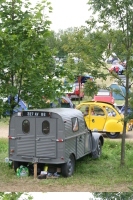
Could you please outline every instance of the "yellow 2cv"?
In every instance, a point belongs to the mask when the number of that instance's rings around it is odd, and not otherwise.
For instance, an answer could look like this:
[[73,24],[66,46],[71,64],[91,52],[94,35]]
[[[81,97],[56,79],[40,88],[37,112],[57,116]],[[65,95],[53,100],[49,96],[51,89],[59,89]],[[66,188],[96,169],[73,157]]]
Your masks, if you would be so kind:
[[[102,132],[106,133],[109,138],[114,138],[118,137],[121,132],[123,132],[123,121],[124,117],[123,115],[117,107],[110,103],[101,102],[89,101],[88,102],[84,102],[80,104],[75,108],[79,110],[83,113],[86,123],[87,127],[92,130],[96,129],[100,132]],[[129,126],[127,123],[127,130],[126,128],[127,132],[129,130],[128,126]]]

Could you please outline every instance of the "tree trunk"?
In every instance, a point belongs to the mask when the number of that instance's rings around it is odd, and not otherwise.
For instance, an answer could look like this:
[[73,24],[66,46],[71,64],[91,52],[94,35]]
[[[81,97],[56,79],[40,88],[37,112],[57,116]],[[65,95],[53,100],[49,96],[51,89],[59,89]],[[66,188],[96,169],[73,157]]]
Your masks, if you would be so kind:
[[80,88],[81,76],[79,74],[79,105],[80,103]]
[[[125,163],[125,144],[126,130],[127,122],[125,120],[127,116],[128,104],[128,100],[129,94],[128,93],[129,89],[128,84],[129,86],[129,76],[127,72],[127,69],[126,70],[126,92],[125,107],[124,122],[123,132],[122,135],[121,150],[121,165],[124,165]],[[127,66],[125,67],[127,68]]]

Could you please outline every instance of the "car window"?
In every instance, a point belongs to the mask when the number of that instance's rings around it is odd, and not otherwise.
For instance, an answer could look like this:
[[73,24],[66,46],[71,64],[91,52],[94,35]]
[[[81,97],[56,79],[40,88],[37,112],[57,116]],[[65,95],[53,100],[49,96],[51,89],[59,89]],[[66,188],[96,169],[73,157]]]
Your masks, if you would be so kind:
[[108,116],[115,117],[116,116],[116,112],[111,108],[106,106],[106,111],[108,115]]
[[105,114],[104,110],[98,106],[91,106],[91,115],[100,116],[104,116]]
[[71,119],[72,121],[72,128],[73,132],[75,132],[79,130],[79,126],[78,119],[79,118],[75,117]]
[[84,116],[89,114],[89,105],[85,104],[87,105],[82,105],[81,108],[78,109],[83,113]]

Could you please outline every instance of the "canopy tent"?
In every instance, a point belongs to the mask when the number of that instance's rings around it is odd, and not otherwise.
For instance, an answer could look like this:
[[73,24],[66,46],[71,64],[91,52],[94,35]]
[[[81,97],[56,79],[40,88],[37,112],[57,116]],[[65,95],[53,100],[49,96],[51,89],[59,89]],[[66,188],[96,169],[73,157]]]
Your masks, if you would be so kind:
[[[27,107],[24,102],[20,99],[19,100],[18,106],[16,106],[13,110],[13,114],[17,112],[27,110]],[[18,100],[18,96],[15,97],[15,101],[17,104]],[[10,105],[10,95],[8,98],[8,102]],[[7,110],[6,115],[10,115],[10,112],[8,111]]]
[[78,76],[76,79],[75,83],[79,83],[79,80],[81,80],[81,84],[86,82],[86,81],[90,79],[92,81],[93,81],[93,77],[89,75],[85,75],[83,76]]
[[[126,94],[126,92],[125,87],[121,86],[117,85],[119,84],[114,83],[110,85],[110,87],[112,91],[112,96],[113,96],[115,100],[124,100],[124,98]],[[129,92],[130,93],[131,93],[130,89]],[[117,89],[118,92],[116,92]]]

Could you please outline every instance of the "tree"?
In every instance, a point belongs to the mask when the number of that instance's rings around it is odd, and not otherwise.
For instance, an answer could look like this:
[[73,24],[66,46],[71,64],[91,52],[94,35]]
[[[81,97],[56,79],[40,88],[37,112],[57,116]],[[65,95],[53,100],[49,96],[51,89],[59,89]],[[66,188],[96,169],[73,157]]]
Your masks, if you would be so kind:
[[10,192],[4,193],[6,192],[0,192],[0,200],[19,200],[17,199],[21,198],[21,197],[24,193],[26,197],[27,196],[28,197],[24,199],[32,200],[34,198],[32,196],[26,193],[18,192]]
[[[133,54],[133,44],[132,46],[133,38],[133,4],[132,0],[109,0],[105,1],[101,0],[89,0],[88,5],[89,3],[90,9],[91,10],[93,10],[93,15],[92,19],[87,21],[88,25],[91,30],[93,29],[100,30],[105,32],[109,35],[108,39],[108,43],[112,45],[112,49],[107,50],[107,55],[112,54],[110,53],[114,52],[118,55],[121,60],[126,59],[126,69],[125,73],[126,79],[126,87],[125,106],[124,125],[122,137],[121,152],[121,165],[125,165],[125,139],[126,131],[127,117],[127,113],[129,94],[128,92],[129,88],[129,78],[133,79],[132,78],[132,69],[133,59],[132,61],[131,57]],[[119,79],[119,83],[122,81],[117,77]],[[93,16],[97,16],[96,18]]]
[[[102,41],[102,39],[104,35],[99,32],[95,33],[88,32],[88,30],[84,27],[76,28],[76,27],[67,33],[68,41],[64,46],[65,51],[68,53],[69,57],[66,64],[65,65],[67,69],[69,72],[73,72],[73,79],[71,80],[74,80],[75,76],[80,78],[80,77],[86,73],[92,75],[94,80],[94,82],[89,81],[89,80],[85,83],[85,87],[84,90],[86,95],[90,96],[94,95],[94,91],[95,93],[97,89],[96,78],[101,78],[106,79],[106,74],[101,70],[102,56],[103,53],[100,48],[101,43],[97,43],[97,46],[96,43],[98,40],[99,37]],[[105,49],[107,45],[105,41],[101,46]],[[79,93],[80,91],[80,84],[79,85]],[[95,40],[96,36],[97,38],[95,42]],[[80,104],[80,100],[79,98],[79,102]],[[80,79],[79,82],[80,83]]]
[[100,192],[102,193],[98,192],[94,192],[96,193],[93,193],[94,197],[99,198],[103,200],[117,200],[115,199],[120,200],[132,200],[133,196],[133,193],[131,192]]
[[[44,8],[48,8],[50,13],[52,10],[50,3],[44,0],[39,4],[39,2],[33,9],[29,1],[30,0],[25,1],[19,0],[2,0],[0,3],[0,50],[0,96],[0,115],[5,114],[8,109],[10,112],[10,117],[13,113],[13,109],[17,106],[20,98],[28,104],[30,102],[33,108],[40,108],[50,106],[46,103],[48,99],[53,99],[60,93],[57,89],[62,88],[62,84],[60,78],[64,73],[63,68],[55,65],[52,53],[49,47],[46,43],[47,39],[50,34],[49,28],[50,22],[44,12]],[[18,97],[18,102],[15,101],[15,97]],[[6,97],[9,100],[5,100]]]

